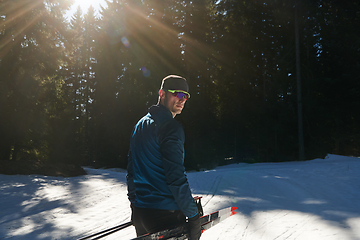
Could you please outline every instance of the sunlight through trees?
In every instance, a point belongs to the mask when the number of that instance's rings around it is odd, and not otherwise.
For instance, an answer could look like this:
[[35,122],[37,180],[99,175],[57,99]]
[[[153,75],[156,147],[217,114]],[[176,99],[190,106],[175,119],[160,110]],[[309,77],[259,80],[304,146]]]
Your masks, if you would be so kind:
[[[188,169],[208,168],[231,162],[257,162],[298,160],[298,124],[295,43],[295,1],[218,1],[204,0],[192,1],[122,0],[106,1],[97,14],[92,6],[85,12],[79,7],[68,21],[64,15],[71,5],[72,1],[15,0],[0,0],[0,160],[29,164],[50,163],[73,163],[82,165],[126,167],[131,129],[136,122],[156,100],[161,79],[168,74],[178,74],[188,79],[192,96],[183,112],[177,119],[183,124],[186,135],[186,165]],[[356,1],[319,1],[303,1],[299,7],[299,47],[301,66],[302,108],[305,158],[323,157],[327,153],[359,155],[360,131],[359,127],[360,83],[358,74],[360,54],[359,30],[360,4]]]

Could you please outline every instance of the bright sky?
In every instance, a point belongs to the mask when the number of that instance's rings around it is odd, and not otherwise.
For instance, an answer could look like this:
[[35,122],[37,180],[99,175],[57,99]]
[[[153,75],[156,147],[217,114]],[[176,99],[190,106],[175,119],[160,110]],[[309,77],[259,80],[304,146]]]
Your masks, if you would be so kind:
[[104,7],[106,7],[106,5],[105,0],[74,0],[74,3],[71,8],[66,15],[67,18],[70,19],[72,15],[76,12],[77,7],[80,6],[82,9],[83,14],[85,14],[90,6],[91,4],[95,9],[95,10],[97,14],[100,9],[100,5]]

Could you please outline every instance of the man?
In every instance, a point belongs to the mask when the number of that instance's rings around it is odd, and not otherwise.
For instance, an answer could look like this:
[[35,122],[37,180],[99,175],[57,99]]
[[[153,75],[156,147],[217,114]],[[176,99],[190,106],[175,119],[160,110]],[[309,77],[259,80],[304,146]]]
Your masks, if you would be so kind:
[[174,75],[169,75],[162,80],[161,88],[158,93],[159,97],[158,104],[149,108],[148,114],[143,117],[135,126],[131,137],[127,168],[128,172],[127,178],[129,199],[131,203],[132,213],[132,220],[138,236],[178,225],[184,224],[186,220],[190,230],[190,240],[199,240],[201,233],[200,218],[196,204],[192,196],[185,172],[183,163],[184,159],[184,146],[185,136],[184,131],[180,123],[173,118],[178,114],[180,114],[186,102],[190,97],[188,84],[184,78]]

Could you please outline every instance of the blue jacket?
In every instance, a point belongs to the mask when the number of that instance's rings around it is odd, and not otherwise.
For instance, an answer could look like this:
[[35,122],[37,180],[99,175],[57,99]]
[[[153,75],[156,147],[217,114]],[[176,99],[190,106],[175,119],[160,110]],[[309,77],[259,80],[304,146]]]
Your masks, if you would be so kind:
[[192,196],[185,172],[184,163],[184,147],[185,135],[181,124],[173,118],[171,113],[164,105],[156,105],[149,108],[148,114],[138,121],[133,130],[130,142],[130,149],[128,158],[127,177],[129,199],[134,206],[141,208],[146,208],[170,210],[181,210],[185,216],[191,218],[197,214],[198,210]]

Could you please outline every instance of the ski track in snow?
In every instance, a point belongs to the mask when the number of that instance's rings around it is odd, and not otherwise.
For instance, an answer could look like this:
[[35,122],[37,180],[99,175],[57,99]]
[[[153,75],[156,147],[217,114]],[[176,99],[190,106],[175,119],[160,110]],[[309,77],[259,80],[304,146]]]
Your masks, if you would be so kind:
[[[273,240],[307,240],[311,239],[342,240],[360,240],[360,158],[329,155],[325,158],[302,162],[244,164],[235,164],[201,172],[191,172],[187,174],[194,195],[201,196],[205,214],[230,206],[238,207],[237,214],[203,233],[201,239],[211,240],[220,239]],[[89,175],[71,178],[51,177],[36,175],[24,176],[20,175],[14,176],[0,175],[0,239],[75,239],[110,228],[130,220],[130,207],[127,199],[126,174],[125,170],[107,169],[109,170],[85,168]],[[132,226],[102,239],[130,239],[135,237],[135,230]]]

